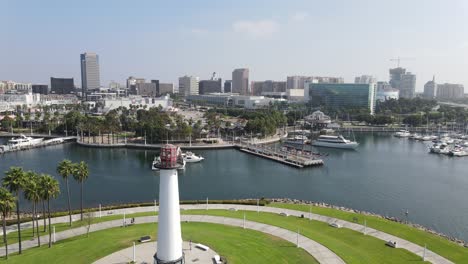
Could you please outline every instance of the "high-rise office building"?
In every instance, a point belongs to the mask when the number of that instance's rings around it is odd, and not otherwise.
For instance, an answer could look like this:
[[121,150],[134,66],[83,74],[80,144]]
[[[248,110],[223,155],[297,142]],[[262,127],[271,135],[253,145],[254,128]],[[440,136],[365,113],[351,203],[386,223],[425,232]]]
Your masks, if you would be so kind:
[[138,92],[137,94],[142,96],[155,97],[156,97],[158,93],[157,91],[157,87],[156,83],[150,82],[152,83],[137,83],[136,85],[136,89]]
[[436,98],[437,92],[437,84],[435,81],[435,77],[434,75],[432,80],[427,82],[424,86],[424,91],[423,96],[428,99],[432,99]]
[[390,76],[390,82],[389,82],[392,87],[393,88],[397,89],[400,91],[399,96],[402,98],[414,98],[415,96],[416,75],[412,74],[410,73],[412,72],[406,72],[406,69],[399,67],[397,68],[391,69],[389,70]]
[[33,84],[32,87],[32,93],[36,93],[46,95],[49,93],[48,85],[44,84]]
[[355,82],[353,83],[360,84],[366,84],[375,83],[377,82],[376,78],[370,75],[364,75],[356,77],[355,78]]
[[456,99],[463,98],[464,96],[464,86],[461,84],[455,84],[445,83],[443,84],[437,84],[437,88],[436,97],[439,99]]
[[219,79],[213,80],[201,80],[199,83],[199,94],[219,93],[221,93],[223,92],[222,85],[222,81],[220,77]]
[[308,83],[309,88],[305,96],[309,96],[309,100],[310,100],[317,105],[338,109],[347,108],[367,108],[373,115],[375,108],[376,84],[364,84],[342,83],[338,84],[322,83]]
[[251,87],[251,91],[252,95],[258,96],[263,94],[264,93],[279,93],[286,92],[286,82],[279,81],[275,81],[267,80],[268,81],[256,82],[252,82]]
[[138,78],[131,76],[127,78],[126,82],[126,86],[129,94],[133,94],[134,95],[138,94],[137,85],[137,84],[141,83],[145,83],[147,81],[143,78]]
[[232,73],[232,93],[238,93],[241,95],[248,95],[250,94],[249,85],[249,69],[245,68],[240,68],[242,69],[235,69]]
[[287,79],[286,84],[286,88],[289,89],[303,89],[306,87],[306,83],[310,84],[311,83],[343,83],[344,79],[341,77],[330,77],[310,76],[288,76]]
[[60,94],[70,94],[75,92],[74,79],[72,78],[57,78],[51,77],[51,93]]
[[225,80],[224,85],[224,93],[231,93],[232,89],[232,81],[230,80]]
[[159,96],[160,94],[160,84],[159,80],[151,80],[151,83],[155,84],[156,90],[155,96]]
[[189,76],[184,76],[179,78],[179,94],[180,94],[184,96],[193,95],[198,95],[199,93],[199,77]]
[[167,94],[171,94],[175,93],[174,88],[174,84],[172,83],[159,83],[159,96]]
[[88,90],[100,89],[100,77],[99,62],[99,58],[97,54],[93,53],[85,52],[87,53],[80,54],[81,68],[82,94],[82,98],[86,99]]

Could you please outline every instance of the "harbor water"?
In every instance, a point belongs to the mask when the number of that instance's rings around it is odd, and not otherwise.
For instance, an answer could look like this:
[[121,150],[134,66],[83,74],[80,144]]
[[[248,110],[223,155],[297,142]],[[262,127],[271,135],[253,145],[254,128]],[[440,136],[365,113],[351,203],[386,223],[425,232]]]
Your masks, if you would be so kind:
[[[283,197],[323,202],[405,219],[407,210],[409,221],[423,225],[440,232],[463,239],[468,241],[468,204],[466,200],[468,192],[468,157],[456,158],[428,153],[428,143],[418,142],[393,137],[389,134],[355,134],[360,145],[355,151],[332,149],[313,149],[328,154],[324,158],[325,166],[299,169],[244,153],[234,149],[194,151],[206,158],[202,163],[188,164],[184,172],[179,172],[180,198],[184,200],[193,199],[206,199],[275,198]],[[86,206],[152,201],[158,197],[158,173],[150,170],[151,163],[157,152],[132,149],[102,149],[81,147],[74,143],[65,144],[5,154],[0,156],[0,178],[10,166],[20,166],[27,170],[31,170],[56,176],[61,182],[62,193],[57,200],[52,203],[55,209],[66,209],[66,191],[62,181],[55,171],[57,163],[65,158],[75,161],[85,160],[90,166],[90,176],[84,187],[84,202]],[[79,185],[71,180],[72,204],[74,208],[79,208]],[[0,138],[0,144],[6,141]]]

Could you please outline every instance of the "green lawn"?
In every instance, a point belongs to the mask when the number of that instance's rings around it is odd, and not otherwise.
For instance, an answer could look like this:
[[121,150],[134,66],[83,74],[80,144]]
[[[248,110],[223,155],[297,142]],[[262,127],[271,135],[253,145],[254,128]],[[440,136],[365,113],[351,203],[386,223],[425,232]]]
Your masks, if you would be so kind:
[[[394,249],[386,246],[384,241],[344,228],[337,229],[328,226],[328,224],[316,221],[310,221],[307,219],[290,216],[286,217],[270,213],[260,213],[249,211],[245,212],[247,220],[263,223],[280,227],[296,232],[299,228],[301,234],[312,239],[333,251],[343,259],[347,263],[423,263],[420,256],[417,256],[403,249]],[[212,210],[190,210],[188,211],[182,211],[182,214],[204,214],[229,217],[234,218],[243,218],[244,211]]]
[[[70,227],[68,222],[66,223],[60,223],[54,224],[51,226],[55,226],[57,232],[65,231],[71,228],[77,228],[82,226],[86,226],[87,224],[86,220],[82,221],[76,221],[72,222],[72,226]],[[123,215],[110,215],[108,216],[104,216],[100,218],[98,217],[92,219],[92,224],[96,223],[115,220],[119,219],[123,219]],[[7,241],[9,245],[13,244],[18,242],[18,236],[17,231],[7,233]],[[32,228],[27,229],[21,229],[21,233],[23,241],[33,239],[32,232]],[[156,215],[156,212],[143,212],[141,213],[127,214],[125,218],[129,219],[133,217],[147,216],[152,215]],[[48,229],[44,232],[43,222],[42,218],[39,222],[39,230],[41,235],[48,235]],[[2,238],[0,242],[0,247],[5,246]],[[37,236],[35,239],[37,240]]]
[[[421,246],[427,243],[427,248],[446,258],[456,263],[468,263],[468,249],[446,239],[441,237],[409,226],[373,216],[368,216],[329,208],[317,207],[312,207],[312,212],[318,214],[332,217],[348,221],[353,222],[353,218],[357,217],[359,224],[364,224],[364,220],[366,220],[368,226],[373,228],[396,236],[405,239]],[[293,204],[273,203],[268,206],[277,207],[309,212],[309,205]]]
[[[260,232],[216,224],[202,223],[182,223],[183,240],[190,239],[195,242],[201,242],[209,246],[221,255],[226,257],[230,263],[318,263],[315,259],[302,249],[298,248],[293,244]],[[125,228],[114,228],[90,233],[90,237],[80,236],[60,241],[51,248],[44,247],[27,250],[20,256],[16,255],[10,257],[8,261],[0,260],[0,262],[17,263],[90,263],[114,252],[131,246],[133,242],[141,236],[150,234],[154,238],[156,234],[157,224],[140,224]]]

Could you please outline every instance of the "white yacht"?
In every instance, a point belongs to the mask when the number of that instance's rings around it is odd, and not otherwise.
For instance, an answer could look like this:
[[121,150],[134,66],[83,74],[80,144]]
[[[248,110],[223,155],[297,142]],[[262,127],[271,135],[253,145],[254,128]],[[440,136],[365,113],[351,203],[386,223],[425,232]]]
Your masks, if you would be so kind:
[[406,138],[411,136],[411,133],[407,130],[401,130],[397,132],[394,135],[395,137]]
[[184,160],[184,162],[191,163],[201,162],[201,161],[205,159],[201,156],[198,156],[191,152],[185,152],[187,153],[182,153],[182,156]]
[[28,137],[22,134],[19,137],[10,139],[7,143],[7,145],[11,148],[18,148],[36,145],[42,142],[43,140],[43,138],[36,138]]
[[352,141],[344,138],[343,136],[339,136],[321,135],[318,139],[314,141],[312,145],[314,146],[323,147],[337,148],[348,149],[354,149],[360,144],[355,141]]
[[286,138],[284,141],[284,143],[293,144],[309,144],[310,142],[310,140],[306,137],[308,136],[301,135],[297,135],[295,136]]
[[461,147],[458,146],[456,147],[452,150],[449,153],[450,156],[457,156],[459,157],[464,156],[468,156],[468,151]]

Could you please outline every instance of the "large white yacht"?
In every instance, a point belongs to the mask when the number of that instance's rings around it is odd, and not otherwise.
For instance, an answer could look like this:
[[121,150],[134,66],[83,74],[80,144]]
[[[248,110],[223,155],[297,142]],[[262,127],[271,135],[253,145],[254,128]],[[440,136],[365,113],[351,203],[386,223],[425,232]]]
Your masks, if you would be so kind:
[[342,136],[341,135],[337,136],[325,135],[320,135],[319,138],[312,143],[313,146],[324,147],[336,148],[349,149],[354,149],[360,144],[355,141],[353,141],[346,139]]
[[191,152],[185,152],[187,153],[182,153],[182,156],[184,160],[184,162],[191,163],[201,162],[201,161],[205,159],[201,156],[198,156]]
[[22,134],[19,137],[10,139],[7,143],[10,148],[20,148],[29,146],[33,146],[42,142],[43,140],[43,138],[36,138],[28,137]]

